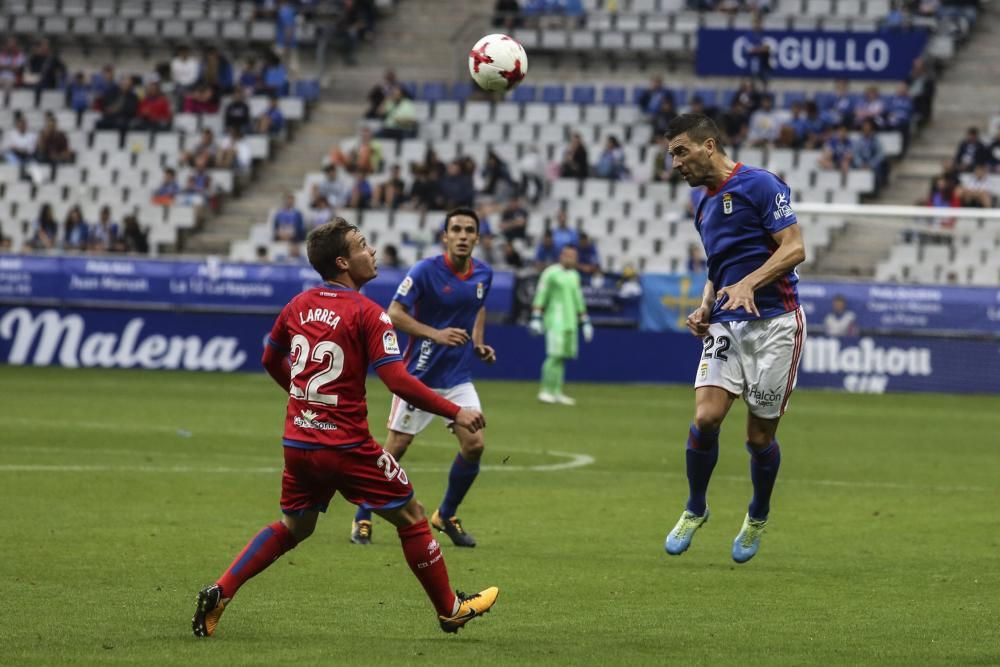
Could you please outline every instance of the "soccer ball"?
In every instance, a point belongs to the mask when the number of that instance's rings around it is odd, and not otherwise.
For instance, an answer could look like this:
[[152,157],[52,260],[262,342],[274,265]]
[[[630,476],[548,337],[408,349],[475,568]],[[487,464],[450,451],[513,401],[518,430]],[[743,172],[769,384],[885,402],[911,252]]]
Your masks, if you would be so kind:
[[527,55],[522,45],[511,37],[503,34],[491,34],[480,39],[469,53],[469,68],[471,76],[482,89],[491,92],[502,92],[512,90],[523,80],[528,70]]

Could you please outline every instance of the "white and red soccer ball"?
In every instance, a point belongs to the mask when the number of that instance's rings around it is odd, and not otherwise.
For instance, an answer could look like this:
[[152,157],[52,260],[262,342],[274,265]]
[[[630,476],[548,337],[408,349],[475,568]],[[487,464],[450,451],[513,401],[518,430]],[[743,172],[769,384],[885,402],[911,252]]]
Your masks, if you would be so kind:
[[523,80],[528,70],[527,55],[522,45],[511,37],[503,34],[491,34],[480,39],[469,53],[469,68],[471,76],[482,89],[491,92],[502,92],[512,90]]

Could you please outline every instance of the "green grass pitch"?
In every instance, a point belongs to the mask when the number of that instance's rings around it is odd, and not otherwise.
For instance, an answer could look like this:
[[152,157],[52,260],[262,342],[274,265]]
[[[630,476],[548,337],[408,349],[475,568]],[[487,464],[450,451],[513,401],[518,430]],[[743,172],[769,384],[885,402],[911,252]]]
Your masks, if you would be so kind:
[[[737,403],[723,431],[721,458],[708,496],[713,516],[683,557],[668,557],[661,547],[685,500],[684,445],[694,400],[689,387],[570,385],[577,408],[537,405],[532,383],[480,383],[488,421],[486,467],[459,514],[481,545],[472,551],[443,547],[454,585],[466,591],[497,584],[503,592],[493,612],[453,637],[440,632],[432,609],[406,566],[393,529],[378,519],[373,547],[361,548],[348,543],[351,508],[337,498],[312,537],[242,589],[212,639],[196,640],[189,630],[196,591],[219,575],[255,531],[278,516],[283,394],[263,375],[222,375],[1,367],[0,377],[0,664],[512,664],[607,665],[1000,664],[1000,530],[1000,412],[997,398],[926,395],[866,396],[799,391],[780,431],[784,459],[772,506],[771,526],[754,561],[737,567],[728,553],[751,493],[742,435],[745,408]],[[416,441],[403,463],[428,509],[440,502],[455,444],[438,421]],[[382,440],[388,403],[386,390],[373,378],[369,400],[375,436]]]

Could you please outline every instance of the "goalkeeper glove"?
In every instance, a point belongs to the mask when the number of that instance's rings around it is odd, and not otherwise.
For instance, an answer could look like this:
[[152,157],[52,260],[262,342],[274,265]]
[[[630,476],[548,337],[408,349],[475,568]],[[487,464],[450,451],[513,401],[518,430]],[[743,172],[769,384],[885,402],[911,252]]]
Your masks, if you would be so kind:
[[593,340],[594,334],[594,330],[593,326],[590,321],[589,317],[585,316],[581,321],[582,334],[585,342],[589,343]]
[[537,313],[533,314],[529,324],[529,328],[530,332],[534,335],[542,335],[544,332],[544,328],[542,319],[540,314]]

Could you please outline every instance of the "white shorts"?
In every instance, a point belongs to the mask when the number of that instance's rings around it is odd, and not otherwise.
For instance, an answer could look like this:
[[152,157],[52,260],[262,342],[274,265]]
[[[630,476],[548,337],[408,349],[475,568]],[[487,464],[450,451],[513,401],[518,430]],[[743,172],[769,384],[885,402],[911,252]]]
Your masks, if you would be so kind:
[[[420,432],[429,425],[436,415],[416,408],[408,404],[397,396],[393,396],[390,413],[387,425],[389,429],[407,434],[414,435]],[[472,383],[464,383],[450,388],[432,390],[437,394],[464,408],[480,410],[481,406],[478,395]],[[445,423],[449,428],[453,424],[453,420],[445,418]]]
[[695,382],[695,387],[717,386],[733,394],[742,395],[753,415],[766,419],[773,419],[781,416],[787,408],[789,397],[796,384],[798,368],[806,334],[804,312],[800,309],[769,319],[713,323],[703,341],[704,347]]

